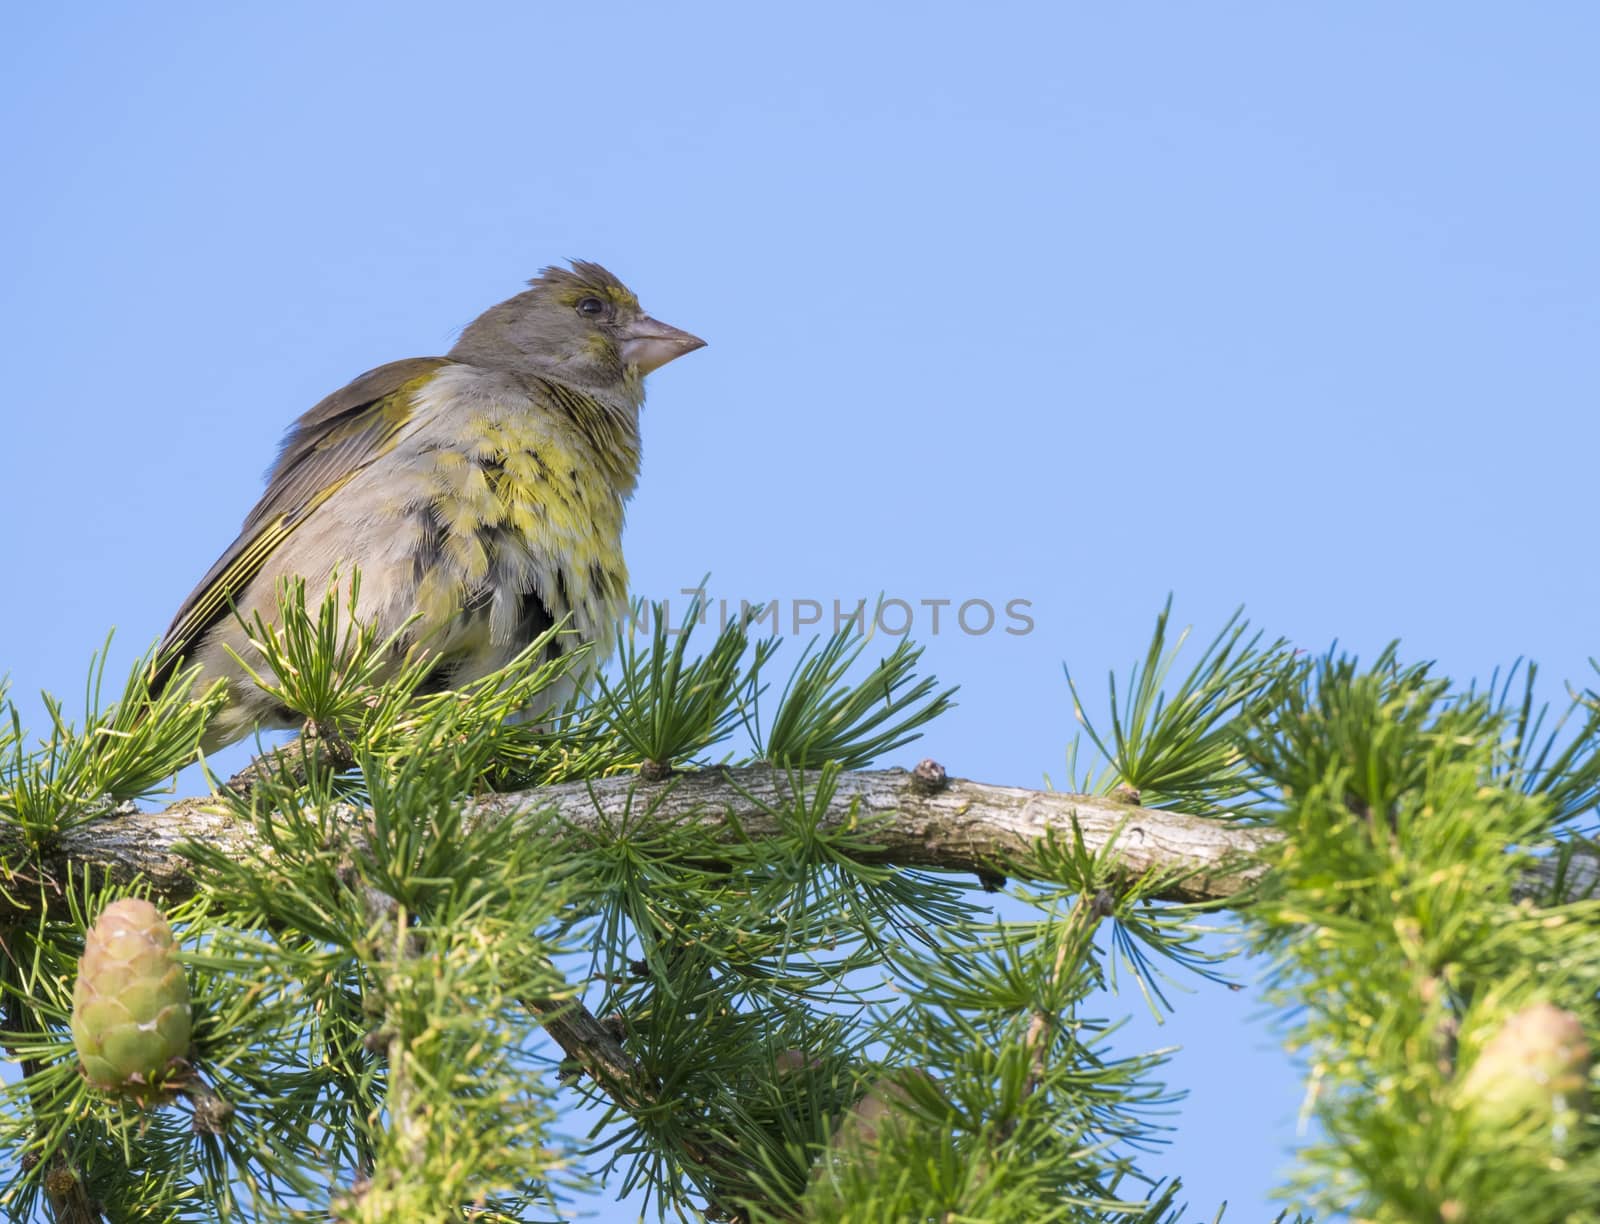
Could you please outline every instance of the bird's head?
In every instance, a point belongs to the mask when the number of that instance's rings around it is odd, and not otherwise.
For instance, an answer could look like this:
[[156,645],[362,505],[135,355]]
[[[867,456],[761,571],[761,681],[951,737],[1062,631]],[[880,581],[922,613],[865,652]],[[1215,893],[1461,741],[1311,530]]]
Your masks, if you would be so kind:
[[695,336],[655,320],[643,311],[636,296],[606,269],[592,262],[573,260],[570,268],[548,267],[529,283],[531,288],[487,310],[466,327],[449,356],[475,365],[549,375],[592,390],[637,394],[643,375],[706,343]]

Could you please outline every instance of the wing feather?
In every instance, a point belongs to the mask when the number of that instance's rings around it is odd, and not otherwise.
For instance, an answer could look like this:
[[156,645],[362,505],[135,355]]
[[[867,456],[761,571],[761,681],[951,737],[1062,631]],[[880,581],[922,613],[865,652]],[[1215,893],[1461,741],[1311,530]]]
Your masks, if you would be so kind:
[[158,691],[205,632],[234,606],[245,586],[261,570],[272,553],[319,504],[390,447],[411,416],[414,392],[441,367],[452,363],[446,358],[412,358],[377,367],[330,395],[298,419],[286,437],[261,499],[247,516],[238,536],[183,602],[157,651],[151,679],[152,691]]

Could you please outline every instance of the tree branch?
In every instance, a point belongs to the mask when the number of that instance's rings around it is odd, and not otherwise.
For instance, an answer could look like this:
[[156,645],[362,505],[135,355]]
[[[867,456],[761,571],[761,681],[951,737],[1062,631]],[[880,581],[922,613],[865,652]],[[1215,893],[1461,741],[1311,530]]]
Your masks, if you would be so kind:
[[[1132,875],[1149,870],[1183,875],[1158,895],[1174,901],[1226,900],[1260,878],[1259,854],[1277,838],[1270,829],[1133,806],[1112,798],[1030,790],[895,769],[841,773],[823,825],[835,829],[849,824],[866,825],[877,847],[868,860],[926,869],[1004,873],[1049,837],[1070,838],[1076,829],[1092,852],[1115,837],[1122,860]],[[709,847],[743,835],[757,840],[778,836],[797,781],[808,795],[820,777],[814,772],[793,775],[768,765],[680,773],[658,783],[631,776],[565,784],[469,800],[472,818],[499,821],[550,813],[580,837],[623,822],[703,827]],[[190,896],[197,884],[181,848],[187,842],[208,843],[236,856],[256,849],[255,830],[208,797],[182,801],[162,811],[121,813],[91,820],[61,833],[43,860],[44,880],[31,879],[37,863],[15,831],[0,828],[0,885],[12,913],[37,911],[41,891],[53,907],[61,896],[70,871],[103,870],[124,881],[140,875],[163,900]],[[357,828],[361,815],[352,809],[348,821]]]
[[[896,769],[841,773],[823,826],[834,829],[851,823],[870,826],[877,849],[862,858],[909,867],[994,874],[1014,868],[1048,837],[1071,838],[1075,829],[1092,852],[1113,839],[1129,873],[1170,872],[1176,880],[1155,895],[1172,901],[1222,901],[1238,895],[1262,877],[1261,853],[1279,839],[1270,828],[1139,807],[1111,797],[1037,791],[949,777],[927,763],[914,773]],[[744,836],[760,840],[780,834],[796,777],[808,794],[818,781],[815,771],[796,776],[766,765],[681,773],[659,782],[624,776],[470,799],[473,818],[500,821],[551,813],[580,837],[623,822],[701,827],[710,846]],[[40,865],[14,830],[0,827],[0,915],[38,912],[41,893],[52,907],[61,902],[69,872],[106,871],[121,881],[141,876],[159,897],[171,901],[191,895],[197,883],[181,848],[187,842],[209,843],[230,854],[243,855],[256,849],[255,831],[210,797],[181,801],[159,812],[124,812],[87,821],[60,834]],[[1580,851],[1561,873],[1553,860],[1542,860],[1529,879],[1530,890],[1560,882],[1563,897],[1590,896],[1600,890],[1600,859]],[[361,828],[361,814],[350,810],[351,829]],[[42,864],[44,879],[32,875]]]

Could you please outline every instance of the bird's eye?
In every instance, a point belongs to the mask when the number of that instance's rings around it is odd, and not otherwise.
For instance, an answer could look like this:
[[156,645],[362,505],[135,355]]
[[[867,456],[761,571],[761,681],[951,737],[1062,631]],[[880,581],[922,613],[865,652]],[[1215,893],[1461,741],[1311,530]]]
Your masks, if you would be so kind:
[[593,296],[586,296],[578,301],[576,305],[579,312],[588,316],[598,316],[604,313],[605,307],[604,303],[600,298]]

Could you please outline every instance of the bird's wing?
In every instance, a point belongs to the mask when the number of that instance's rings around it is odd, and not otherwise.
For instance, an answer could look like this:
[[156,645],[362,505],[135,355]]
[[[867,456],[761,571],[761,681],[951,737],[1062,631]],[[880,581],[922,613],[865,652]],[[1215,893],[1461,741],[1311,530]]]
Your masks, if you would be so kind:
[[227,614],[250,579],[260,571],[270,555],[312,511],[364,467],[387,450],[413,413],[414,394],[439,368],[452,363],[446,358],[413,358],[387,364],[366,373],[319,403],[297,420],[286,437],[262,497],[245,520],[239,535],[209,570],[182,604],[156,653],[149,686],[157,692],[206,630]]

